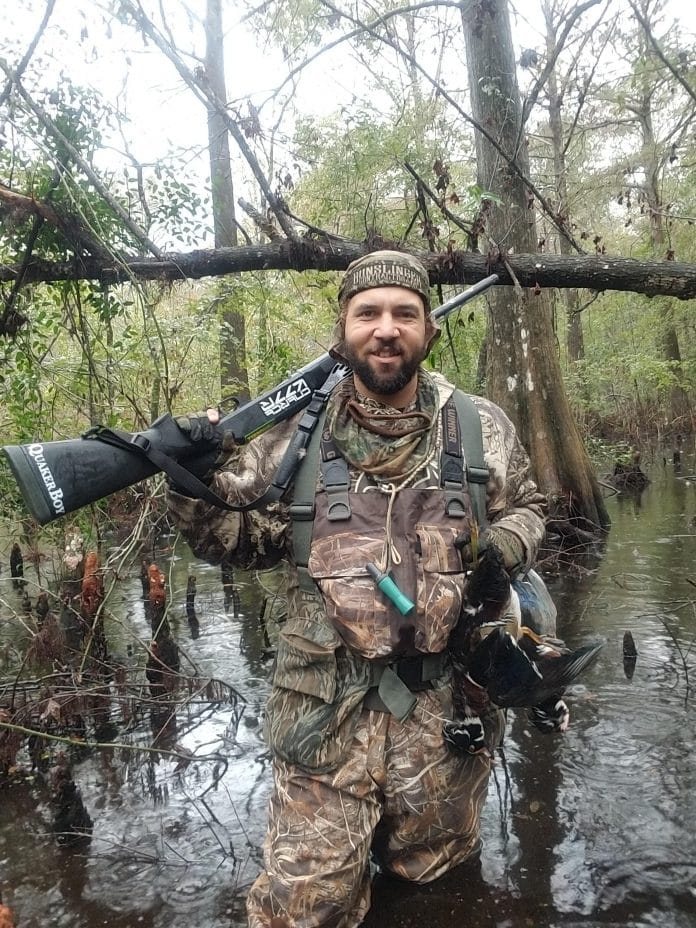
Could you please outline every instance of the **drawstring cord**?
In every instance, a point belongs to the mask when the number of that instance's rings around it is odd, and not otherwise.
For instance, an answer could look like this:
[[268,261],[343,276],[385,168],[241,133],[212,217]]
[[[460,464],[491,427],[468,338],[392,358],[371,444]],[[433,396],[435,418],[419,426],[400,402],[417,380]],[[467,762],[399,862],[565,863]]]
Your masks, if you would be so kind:
[[397,495],[414,477],[420,471],[426,468],[434,458],[436,449],[433,444],[423,460],[419,461],[401,478],[399,483],[378,484],[367,489],[375,489],[384,494],[389,494],[389,499],[385,521],[386,525],[385,541],[381,560],[376,564],[384,573],[388,573],[392,565],[400,565],[402,558],[393,540],[392,523],[393,508]]

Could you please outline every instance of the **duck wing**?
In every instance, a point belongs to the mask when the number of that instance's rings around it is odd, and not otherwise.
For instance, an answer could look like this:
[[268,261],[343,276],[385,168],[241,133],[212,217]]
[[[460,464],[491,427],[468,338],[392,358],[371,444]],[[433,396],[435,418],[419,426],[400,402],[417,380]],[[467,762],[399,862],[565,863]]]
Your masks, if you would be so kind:
[[527,704],[526,699],[544,682],[539,669],[518,646],[514,639],[508,632],[499,633],[498,644],[489,667],[485,686],[491,700],[499,706],[503,708]]
[[537,665],[540,670],[543,680],[542,691],[542,700],[553,695],[559,694],[595,661],[603,647],[604,642],[596,642],[577,649],[567,654],[538,661]]
[[518,647],[509,635],[510,643],[498,648],[496,658],[489,673],[487,690],[492,701],[502,708],[527,708],[536,706],[551,698],[560,699],[566,687],[594,662],[603,646],[603,642],[597,642],[557,656],[549,656],[533,661]]

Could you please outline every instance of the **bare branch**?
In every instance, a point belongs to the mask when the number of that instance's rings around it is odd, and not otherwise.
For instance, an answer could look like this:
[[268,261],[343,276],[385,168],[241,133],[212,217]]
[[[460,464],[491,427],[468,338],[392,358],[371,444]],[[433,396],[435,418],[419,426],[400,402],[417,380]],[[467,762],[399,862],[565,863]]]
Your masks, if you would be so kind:
[[521,141],[525,125],[542,89],[545,85],[551,72],[554,68],[560,54],[564,47],[568,36],[572,28],[585,11],[603,0],[586,0],[588,1],[573,9],[566,21],[560,37],[556,42],[552,54],[548,57],[544,67],[523,105],[518,138],[516,147],[516,151]]
[[237,201],[242,210],[251,218],[260,231],[268,237],[272,241],[276,241],[282,238],[278,231],[268,219],[264,216],[250,203],[240,197]]
[[353,30],[339,37],[325,45],[289,71],[283,81],[276,90],[274,95],[280,92],[286,84],[321,56],[343,43],[372,30],[398,16],[407,14],[434,7],[440,8],[445,7],[460,8],[462,3],[451,0],[426,0],[424,2],[391,10],[377,17],[364,25],[360,25]]
[[266,199],[274,213],[282,230],[289,239],[296,239],[297,235],[284,210],[282,205],[271,189],[268,181],[237,122],[231,117],[224,102],[214,92],[206,80],[204,72],[199,75],[191,71],[181,59],[169,42],[159,33],[156,27],[140,7],[135,7],[131,0],[124,0],[122,7],[133,19],[142,32],[150,38],[170,61],[186,84],[192,89],[199,100],[208,108],[212,108],[223,120],[250,168]]
[[472,233],[472,224],[464,222],[462,219],[454,215],[445,205],[443,198],[439,198],[424,180],[408,162],[404,162],[404,166],[424,191],[448,219],[467,235],[470,244],[471,243]]
[[[19,80],[24,72],[47,26],[54,9],[56,0],[48,0],[42,21],[33,39],[19,64],[14,71],[14,80]],[[10,96],[13,84],[13,77],[7,81],[5,88],[0,96],[0,106],[2,106]]]
[[161,252],[150,240],[145,232],[140,227],[128,214],[118,201],[114,199],[99,177],[88,163],[62,132],[51,118],[39,104],[35,102],[4,61],[0,60],[0,66],[14,86],[22,99],[46,129],[65,149],[78,167],[82,170],[104,201],[120,219],[124,225],[142,245],[156,257],[161,257]]
[[658,57],[684,89],[694,102],[696,102],[696,93],[691,86],[674,67],[665,54],[653,34],[650,24],[639,9],[634,0],[629,0],[630,5],[633,10],[634,14],[641,25],[649,41]]
[[373,37],[391,47],[425,78],[436,90],[438,94],[452,106],[457,113],[488,141],[514,173],[523,181],[554,225],[580,254],[583,250],[564,223],[560,221],[554,209],[530,178],[526,177],[520,169],[517,161],[506,152],[490,132],[460,106],[447,90],[435,81],[413,56],[390,38],[361,23],[353,17],[337,8],[328,0],[320,0],[323,6],[331,10],[334,14],[360,26]]

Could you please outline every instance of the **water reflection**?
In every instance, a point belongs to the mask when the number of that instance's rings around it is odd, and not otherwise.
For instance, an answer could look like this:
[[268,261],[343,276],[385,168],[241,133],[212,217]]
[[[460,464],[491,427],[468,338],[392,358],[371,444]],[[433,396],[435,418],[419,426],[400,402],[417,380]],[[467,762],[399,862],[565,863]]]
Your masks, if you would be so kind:
[[[427,887],[414,887],[379,876],[366,926],[552,927],[625,925],[691,928],[696,924],[696,775],[692,685],[696,678],[695,553],[696,482],[682,478],[695,469],[682,457],[682,475],[658,461],[650,472],[652,483],[638,498],[621,495],[608,500],[613,527],[605,545],[572,571],[550,581],[563,635],[573,648],[600,637],[607,641],[597,663],[570,691],[571,727],[564,737],[545,737],[528,725],[522,713],[511,713],[503,749],[497,759],[484,818],[482,858]],[[50,835],[51,809],[40,779],[5,790],[0,805],[0,887],[24,926],[54,924],[82,928],[124,926],[233,928],[245,925],[243,894],[258,870],[268,788],[268,757],[260,736],[260,720],[266,696],[282,576],[229,574],[195,561],[185,548],[176,548],[168,577],[171,602],[165,619],[182,655],[206,674],[232,683],[248,700],[240,726],[225,706],[191,707],[175,717],[167,705],[154,706],[149,720],[160,751],[144,760],[119,749],[82,760],[74,772],[95,828],[90,848],[77,855],[57,849]],[[132,640],[151,641],[164,620],[147,614],[138,575],[120,587],[108,640],[126,663],[139,659],[128,647]],[[173,746],[212,755],[206,763],[182,765],[166,751]],[[630,674],[626,670],[625,632],[630,633],[636,650]],[[20,612],[20,590],[2,590]],[[0,628],[3,647],[14,647],[6,626]]]

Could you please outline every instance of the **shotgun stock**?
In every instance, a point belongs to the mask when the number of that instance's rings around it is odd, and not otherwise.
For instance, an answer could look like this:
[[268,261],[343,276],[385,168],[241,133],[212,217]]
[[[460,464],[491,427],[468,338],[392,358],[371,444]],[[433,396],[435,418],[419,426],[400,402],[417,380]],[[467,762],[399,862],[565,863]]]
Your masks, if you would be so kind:
[[[166,414],[154,422],[146,432],[129,433],[95,427],[76,439],[5,446],[3,449],[27,507],[39,524],[44,525],[149,477],[162,470],[147,455],[164,455],[202,479],[213,465],[219,451],[218,444],[191,441],[178,427],[171,415]],[[280,384],[220,419],[220,430],[231,435],[236,443],[244,444],[274,425],[292,416],[308,405],[315,391],[320,389],[330,376],[348,372],[326,353],[299,370]],[[449,314],[497,283],[498,275],[490,275],[435,309],[432,315],[438,320],[444,320]]]

